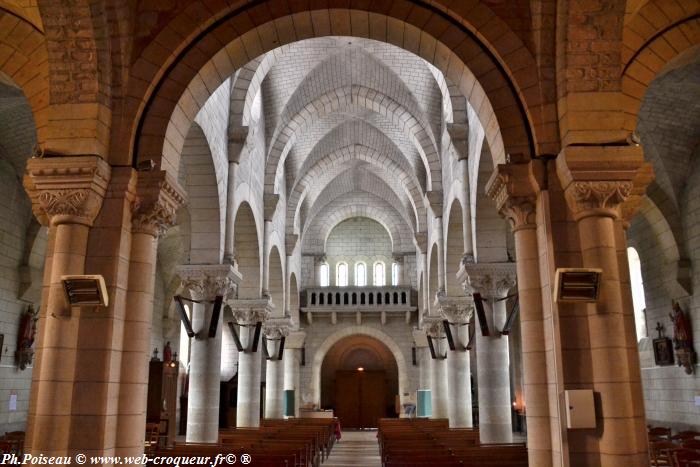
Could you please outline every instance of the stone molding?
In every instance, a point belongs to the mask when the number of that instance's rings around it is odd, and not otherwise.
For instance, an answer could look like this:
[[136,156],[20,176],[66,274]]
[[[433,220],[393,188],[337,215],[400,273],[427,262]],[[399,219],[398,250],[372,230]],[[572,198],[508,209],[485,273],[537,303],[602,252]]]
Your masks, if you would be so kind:
[[506,296],[508,292],[516,285],[516,267],[515,263],[476,263],[465,266],[465,280],[463,282],[465,293],[470,297],[473,292],[477,292],[486,298],[501,298]]
[[469,322],[472,318],[474,310],[474,305],[472,297],[462,296],[457,297],[453,296],[448,296],[443,292],[437,294],[435,304],[436,304],[441,315],[452,324],[463,324]]
[[527,157],[520,155],[513,155],[508,164],[499,164],[486,185],[486,194],[495,201],[499,213],[510,222],[513,231],[525,228],[534,229],[536,225],[536,204],[539,187],[535,171],[539,167]]
[[427,336],[432,338],[437,339],[444,337],[444,331],[443,318],[439,316],[424,316],[422,322],[422,326]]
[[415,235],[415,243],[417,247],[421,253],[426,254],[428,245],[427,246],[428,240],[428,236],[427,232],[417,232]]
[[229,305],[233,313],[236,323],[240,325],[253,325],[259,322],[265,322],[270,316],[272,312],[273,306],[269,298],[262,298],[258,299],[236,299],[229,301]]
[[296,247],[299,238],[299,234],[286,234],[285,237],[285,250],[286,256],[290,256],[294,253],[293,252]]
[[237,287],[241,280],[241,275],[234,267],[228,264],[218,264],[216,265],[184,265],[179,267],[177,273],[181,279],[183,288],[189,290],[194,300],[205,300],[210,301],[214,300],[216,296],[223,296],[225,300],[231,300],[237,291]]
[[136,198],[132,206],[132,233],[144,233],[157,238],[162,235],[171,227],[175,225],[176,221],[177,210],[185,204],[186,197],[184,191],[175,180],[170,177],[165,171],[156,171],[152,172],[138,172],[138,176],[136,192]]
[[284,336],[285,337],[289,335],[291,330],[292,323],[290,317],[284,317],[282,318],[270,318],[265,321],[263,328],[263,332],[267,339],[278,339]]
[[621,219],[621,207],[626,204],[625,217],[631,218],[639,205],[639,201],[647,186],[653,179],[653,170],[644,160],[641,147],[632,145],[628,146],[570,146],[563,149],[558,156],[556,163],[557,172],[562,184],[567,202],[576,220],[591,216],[610,217],[614,219]]
[[65,157],[55,157],[33,158],[28,161],[23,182],[32,204],[33,213],[42,225],[77,224],[91,226],[100,211],[107,189],[111,175],[111,166],[98,156],[67,156]]
[[265,193],[263,198],[264,210],[264,221],[272,221],[275,212],[279,201],[279,194],[269,193]]

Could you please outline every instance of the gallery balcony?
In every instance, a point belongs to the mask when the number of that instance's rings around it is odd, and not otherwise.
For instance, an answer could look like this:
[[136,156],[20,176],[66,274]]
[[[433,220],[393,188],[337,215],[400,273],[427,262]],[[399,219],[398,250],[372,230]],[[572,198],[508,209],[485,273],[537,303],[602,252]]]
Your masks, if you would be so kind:
[[357,321],[361,322],[363,315],[371,317],[379,317],[384,323],[388,317],[402,317],[409,323],[412,315],[417,309],[417,293],[411,286],[350,286],[346,287],[314,287],[303,290],[301,294],[301,311],[306,314],[307,322],[312,323],[315,316],[329,316],[335,325],[340,314],[354,313]]

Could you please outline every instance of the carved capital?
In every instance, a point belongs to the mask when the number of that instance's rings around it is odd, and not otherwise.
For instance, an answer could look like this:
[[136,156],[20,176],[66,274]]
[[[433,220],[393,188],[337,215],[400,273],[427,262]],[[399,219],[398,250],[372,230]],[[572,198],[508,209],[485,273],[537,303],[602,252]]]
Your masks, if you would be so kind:
[[235,319],[238,324],[243,325],[253,325],[258,322],[265,322],[271,315],[273,307],[270,298],[262,298],[260,299],[239,299],[231,300],[229,303]]
[[570,146],[563,149],[557,158],[557,170],[568,204],[576,219],[592,216],[619,218],[621,214],[620,208],[630,197],[640,189],[642,194],[653,177],[651,169],[644,161],[641,148],[634,146]]
[[176,212],[185,202],[185,194],[181,187],[164,171],[157,171],[153,172],[138,172],[137,193],[132,212],[132,232],[148,234],[157,237],[163,234],[176,223]]
[[423,316],[423,328],[427,336],[436,339],[444,337],[444,331],[443,318],[436,316]]
[[24,186],[31,200],[34,214],[43,225],[74,224],[92,225],[100,210],[109,182],[111,171],[109,164],[97,156],[83,156],[79,157],[57,157],[33,158],[28,161],[24,179]]
[[476,291],[486,298],[494,298],[496,299],[505,297],[510,289],[514,287],[516,283],[516,270],[515,263],[476,263],[465,267],[466,277],[466,281],[463,283],[465,292],[468,296]]
[[289,335],[291,328],[291,321],[289,317],[283,318],[271,318],[266,320],[264,325],[263,330],[264,335],[269,339],[279,339],[284,336],[285,337]]
[[223,296],[225,300],[229,300],[234,297],[241,279],[240,273],[229,264],[223,264],[219,265],[183,265],[178,268],[178,274],[181,280],[183,288],[190,291],[193,299],[210,301],[215,299],[216,296]]
[[448,296],[443,292],[437,294],[435,303],[441,315],[451,323],[466,323],[471,320],[474,310],[474,305],[472,297],[462,296],[456,297]]
[[603,215],[611,217],[618,217],[618,207],[630,196],[633,186],[631,181],[575,181],[570,184],[565,193],[569,206],[577,218],[584,217],[588,215]]
[[486,189],[487,195],[494,200],[501,215],[508,219],[514,231],[525,228],[535,228],[535,208],[539,186],[537,179],[540,166],[523,155],[512,155],[508,164],[499,164],[487,184]]

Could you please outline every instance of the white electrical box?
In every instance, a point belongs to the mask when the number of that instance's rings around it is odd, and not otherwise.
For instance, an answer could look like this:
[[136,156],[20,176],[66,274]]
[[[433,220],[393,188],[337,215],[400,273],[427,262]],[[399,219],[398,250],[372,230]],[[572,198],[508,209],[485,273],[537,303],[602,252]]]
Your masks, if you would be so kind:
[[593,390],[565,390],[565,401],[567,412],[567,429],[585,429],[596,428],[596,424],[594,398]]

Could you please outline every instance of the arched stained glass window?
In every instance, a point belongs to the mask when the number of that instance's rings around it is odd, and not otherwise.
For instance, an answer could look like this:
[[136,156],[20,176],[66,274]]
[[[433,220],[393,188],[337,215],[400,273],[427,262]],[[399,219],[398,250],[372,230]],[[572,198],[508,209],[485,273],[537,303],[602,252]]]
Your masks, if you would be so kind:
[[399,283],[399,267],[398,263],[394,262],[393,264],[392,262],[392,285],[396,287]]
[[367,286],[367,281],[366,266],[363,262],[358,262],[355,267],[355,286]]
[[627,251],[628,257],[631,284],[636,330],[638,340],[648,336],[648,332],[646,320],[646,306],[644,288],[643,284],[640,258],[636,249],[632,247],[628,247]]
[[375,286],[385,286],[385,267],[383,262],[375,262],[374,267],[373,282]]
[[320,286],[325,287],[329,286],[329,267],[327,263],[324,263],[320,265]]
[[336,279],[336,286],[348,286],[348,266],[346,262],[342,262],[337,264]]

